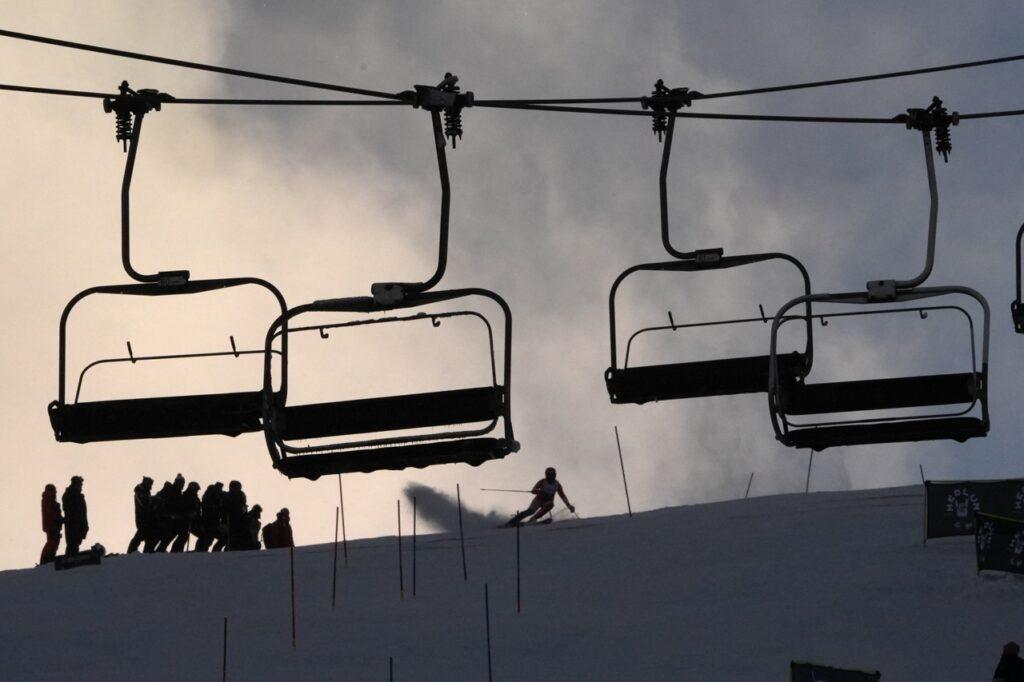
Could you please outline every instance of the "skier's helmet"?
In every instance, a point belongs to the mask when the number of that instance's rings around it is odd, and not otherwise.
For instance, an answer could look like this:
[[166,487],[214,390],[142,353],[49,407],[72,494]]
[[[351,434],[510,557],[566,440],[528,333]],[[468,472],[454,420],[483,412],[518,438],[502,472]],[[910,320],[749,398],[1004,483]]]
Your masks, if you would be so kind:
[[556,470],[552,467],[548,467],[545,471],[545,477],[550,480],[555,479],[556,475]]

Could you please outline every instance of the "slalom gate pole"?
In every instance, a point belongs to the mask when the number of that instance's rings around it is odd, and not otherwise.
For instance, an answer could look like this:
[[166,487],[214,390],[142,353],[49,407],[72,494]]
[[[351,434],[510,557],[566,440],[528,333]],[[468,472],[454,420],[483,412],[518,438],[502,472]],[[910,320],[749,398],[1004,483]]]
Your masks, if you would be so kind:
[[748,483],[744,497],[744,499],[748,499],[751,488],[752,483],[754,476],[754,472],[752,471],[749,478]]
[[521,612],[521,562],[520,557],[521,553],[520,546],[520,524],[518,522],[516,525],[516,594],[517,614]]
[[394,674],[393,657],[389,656],[389,682],[394,682]]
[[404,575],[402,555],[402,542],[401,523],[400,500],[397,500],[397,515],[398,533],[397,537],[398,559],[399,578],[400,588],[400,599],[404,601]]
[[468,582],[468,576],[466,558],[464,535],[464,530],[462,514],[461,496],[459,483],[457,485],[458,520],[459,522],[460,542],[462,559],[462,565],[464,578],[464,582]]
[[417,589],[417,560],[416,546],[417,544],[417,504],[416,497],[413,495],[413,524],[412,547],[412,594],[415,598]]
[[222,682],[226,682],[227,678],[227,664],[228,630],[228,618],[225,616],[223,620],[223,645],[222,668]]
[[292,643],[293,651],[296,647],[296,624],[295,601],[295,583],[294,560],[294,547],[291,546],[289,555],[290,557],[291,591],[291,625]]
[[493,682],[492,667],[491,644],[489,613],[489,599],[488,584],[485,582],[485,614],[486,632],[487,652],[488,682]]
[[336,506],[336,518],[334,542],[333,561],[332,586],[332,601],[331,599],[332,611],[336,605],[337,568],[338,556],[338,540],[339,516],[340,508]]
[[814,451],[811,449],[810,453],[805,486],[805,494],[809,493],[809,486],[813,461]]
[[339,472],[338,476],[339,496],[339,502],[341,522],[342,539],[344,562],[345,567],[348,568],[347,536],[346,534],[344,505],[341,475]]
[[619,433],[616,425],[614,428],[618,452],[622,474],[627,504],[627,508],[629,517],[632,518],[632,513],[627,481],[626,476]]
[[925,482],[925,477],[923,469],[923,466],[920,462],[919,465],[920,476],[922,484],[926,483]]

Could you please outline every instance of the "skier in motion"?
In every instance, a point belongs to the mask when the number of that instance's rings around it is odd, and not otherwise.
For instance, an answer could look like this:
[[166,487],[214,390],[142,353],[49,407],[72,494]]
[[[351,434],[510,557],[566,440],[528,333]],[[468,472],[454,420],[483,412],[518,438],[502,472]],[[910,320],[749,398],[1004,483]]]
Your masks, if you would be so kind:
[[553,509],[555,494],[559,496],[571,512],[575,513],[575,508],[569,501],[561,484],[557,481],[555,468],[549,466],[545,471],[545,477],[537,482],[533,487],[531,491],[535,496],[528,508],[512,517],[507,523],[506,527],[513,527],[529,516],[527,523],[534,523]]

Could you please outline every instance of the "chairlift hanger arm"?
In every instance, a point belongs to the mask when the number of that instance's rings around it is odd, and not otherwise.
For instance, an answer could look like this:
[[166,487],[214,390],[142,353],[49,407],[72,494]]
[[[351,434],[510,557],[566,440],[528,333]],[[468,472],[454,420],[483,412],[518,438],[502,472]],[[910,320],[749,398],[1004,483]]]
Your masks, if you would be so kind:
[[116,116],[116,136],[119,142],[127,142],[128,146],[121,191],[121,246],[122,264],[129,277],[141,283],[160,283],[166,285],[176,285],[189,281],[189,271],[170,271],[153,274],[142,274],[132,266],[130,252],[130,191],[144,117],[150,111],[155,110],[159,111],[162,103],[174,99],[169,95],[152,90],[132,91],[125,80],[120,87],[120,95],[104,98],[104,110],[109,113],[113,112]]

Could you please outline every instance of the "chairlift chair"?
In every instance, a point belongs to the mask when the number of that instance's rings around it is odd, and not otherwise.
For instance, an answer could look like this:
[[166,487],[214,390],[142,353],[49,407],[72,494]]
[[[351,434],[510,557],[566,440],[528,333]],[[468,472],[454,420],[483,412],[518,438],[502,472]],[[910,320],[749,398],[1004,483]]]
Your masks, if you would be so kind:
[[[609,297],[611,363],[604,375],[611,402],[641,404],[654,401],[765,392],[768,388],[769,356],[764,355],[653,365],[629,366],[629,355],[633,341],[641,335],[653,332],[768,321],[765,317],[714,321],[678,324],[670,318],[670,325],[642,328],[629,337],[622,366],[618,364],[615,296],[620,285],[628,276],[640,271],[699,272],[726,269],[775,260],[791,263],[799,271],[805,293],[812,293],[807,269],[795,258],[785,253],[768,253],[724,256],[721,248],[685,252],[678,250],[670,242],[667,193],[667,176],[676,117],[668,116],[660,130],[656,125],[655,131],[665,134],[660,176],[660,205],[662,242],[667,252],[677,260],[641,264],[628,268],[614,282]],[[780,373],[788,377],[802,377],[809,371],[812,359],[811,303],[805,303],[806,343],[804,350],[779,356]],[[672,99],[669,90],[657,95],[660,80],[654,95],[646,105],[656,109],[673,110],[679,106],[680,98]]]
[[[293,405],[273,394],[270,355],[265,360],[264,433],[273,465],[289,478],[302,477],[313,479],[325,474],[418,468],[445,463],[467,463],[475,466],[517,451],[520,445],[514,439],[510,417],[511,315],[508,305],[497,293],[477,287],[433,292],[446,267],[450,197],[450,187],[440,114],[459,104],[459,95],[452,76],[436,88],[417,86],[416,104],[431,114],[442,193],[438,263],[435,273],[423,283],[374,283],[371,296],[322,300],[285,311],[271,326],[266,337],[267,351],[287,324],[289,334],[372,324],[407,324],[427,318],[436,323],[448,316],[475,315],[487,325],[491,348],[491,384],[454,390]],[[484,315],[464,311],[378,317],[387,312],[412,309],[479,296],[497,303],[503,314],[503,358],[500,371],[497,367],[490,323]],[[360,313],[379,316],[372,319],[328,325],[298,326],[291,321],[307,313]],[[410,434],[408,430],[435,430]]]
[[[820,451],[835,446],[943,440],[965,441],[971,438],[985,436],[989,429],[987,389],[990,313],[986,299],[974,289],[961,286],[922,287],[933,267],[938,200],[930,132],[935,128],[940,152],[948,153],[948,125],[956,123],[956,115],[948,116],[937,99],[929,109],[908,111],[907,126],[922,131],[931,203],[926,263],[922,272],[910,280],[880,280],[869,282],[866,291],[804,295],[787,302],[776,314],[771,333],[769,379],[769,410],[777,439],[788,446]],[[922,300],[947,295],[966,296],[976,301],[983,311],[980,369],[976,357],[973,320],[966,311],[972,334],[971,370],[964,372],[810,384],[804,377],[789,377],[777,351],[778,332],[793,307],[814,303],[873,306]],[[948,405],[951,410],[938,414],[892,414],[915,408],[931,408]],[[885,416],[839,418],[834,415],[881,411]],[[793,417],[826,419],[812,423],[795,423]],[[879,313],[890,311],[880,309],[865,312]]]
[[[123,83],[120,96],[105,100],[105,109],[116,112],[118,121],[118,140],[127,143],[127,156],[121,192],[121,224],[122,263],[128,275],[139,283],[91,287],[77,294],[63,309],[59,326],[58,398],[48,406],[48,413],[57,441],[79,443],[220,434],[230,436],[262,430],[264,386],[251,391],[108,400],[80,401],[81,385],[86,372],[97,365],[113,362],[139,362],[272,353],[286,359],[287,336],[282,334],[279,349],[238,350],[231,338],[232,351],[135,357],[129,344],[129,357],[101,359],[88,364],[81,372],[73,401],[68,402],[66,385],[67,323],[72,310],[84,299],[96,295],[159,297],[197,294],[243,286],[256,286],[270,292],[282,314],[288,309],[279,289],[263,279],[249,277],[190,280],[188,271],[173,271],[141,274],[131,265],[129,243],[129,210],[130,188],[143,119],[147,112],[160,109],[160,103],[171,99],[169,95],[148,90],[132,91]],[[280,385],[272,390],[275,399],[284,400],[285,386],[283,377]]]

